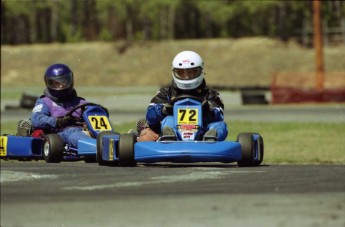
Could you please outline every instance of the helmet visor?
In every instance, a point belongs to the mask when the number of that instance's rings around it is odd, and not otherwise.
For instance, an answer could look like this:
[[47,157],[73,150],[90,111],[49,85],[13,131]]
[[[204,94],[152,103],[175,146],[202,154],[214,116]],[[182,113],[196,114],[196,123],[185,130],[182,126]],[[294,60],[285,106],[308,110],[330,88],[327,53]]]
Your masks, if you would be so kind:
[[62,90],[71,87],[73,82],[73,77],[72,73],[69,73],[67,74],[52,78],[46,78],[46,83],[47,87],[48,87],[55,90]]
[[196,68],[183,69],[175,68],[172,70],[175,77],[181,80],[189,80],[199,77],[202,72],[202,68],[200,67],[194,67]]

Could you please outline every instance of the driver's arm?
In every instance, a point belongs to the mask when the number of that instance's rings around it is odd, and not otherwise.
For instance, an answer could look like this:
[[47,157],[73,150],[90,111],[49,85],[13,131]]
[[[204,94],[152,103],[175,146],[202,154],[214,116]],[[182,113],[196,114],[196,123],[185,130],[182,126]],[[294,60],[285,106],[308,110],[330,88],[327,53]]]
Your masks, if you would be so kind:
[[170,99],[168,92],[166,88],[161,88],[157,93],[151,100],[151,102],[148,107],[147,110],[146,115],[146,119],[149,125],[154,125],[160,123],[166,115],[162,113],[162,110],[164,106],[164,104],[169,103]]
[[51,129],[55,128],[56,124],[56,118],[49,115],[51,115],[48,105],[41,99],[38,99],[36,102],[31,115],[31,119],[32,125],[34,128],[47,129]]
[[209,99],[211,109],[210,110],[212,113],[212,122],[221,121],[225,120],[224,119],[224,104],[218,92],[211,90],[209,94],[208,101]]

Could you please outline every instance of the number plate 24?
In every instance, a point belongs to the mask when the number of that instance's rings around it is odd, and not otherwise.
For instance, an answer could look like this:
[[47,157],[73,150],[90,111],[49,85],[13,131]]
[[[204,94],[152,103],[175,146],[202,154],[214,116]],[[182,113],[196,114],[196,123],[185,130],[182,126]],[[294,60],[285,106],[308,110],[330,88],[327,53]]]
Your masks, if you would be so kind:
[[93,130],[96,131],[108,131],[112,130],[111,124],[106,116],[89,116],[88,119]]

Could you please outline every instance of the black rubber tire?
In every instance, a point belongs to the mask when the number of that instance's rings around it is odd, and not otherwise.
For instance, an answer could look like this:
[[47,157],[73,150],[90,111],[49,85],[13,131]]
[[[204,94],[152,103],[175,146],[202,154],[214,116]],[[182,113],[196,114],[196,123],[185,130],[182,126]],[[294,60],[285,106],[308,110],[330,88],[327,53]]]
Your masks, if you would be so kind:
[[44,146],[43,155],[44,158],[47,163],[59,163],[62,161],[63,155],[64,144],[61,138],[58,134],[48,134],[47,136],[46,134]]
[[137,162],[135,161],[134,156],[134,146],[137,140],[137,138],[135,135],[131,134],[124,134],[120,136],[120,137],[118,149],[119,164],[122,166],[127,167],[135,166]]
[[259,91],[242,91],[241,96],[242,100],[242,104],[246,105],[249,104],[268,104],[268,102],[265,97],[265,94],[263,92]]
[[39,96],[23,93],[20,101],[20,106],[21,108],[32,109],[35,105],[36,102],[39,97]]
[[101,131],[97,136],[96,142],[97,146],[96,159],[97,163],[101,166],[103,165],[108,166],[112,166],[117,164],[117,162],[108,161],[102,160],[102,154],[103,148],[102,137],[106,135],[120,135],[119,133],[111,131]]
[[242,159],[239,161],[237,163],[239,167],[244,167],[253,166],[254,162],[254,139],[252,133],[240,133],[237,138],[237,143],[238,141],[241,145]]

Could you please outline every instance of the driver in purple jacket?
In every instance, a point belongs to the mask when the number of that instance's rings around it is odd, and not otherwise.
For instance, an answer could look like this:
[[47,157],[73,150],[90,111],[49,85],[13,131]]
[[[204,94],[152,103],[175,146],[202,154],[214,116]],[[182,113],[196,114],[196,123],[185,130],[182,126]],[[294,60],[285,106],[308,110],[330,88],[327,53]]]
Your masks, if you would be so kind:
[[79,118],[81,114],[81,110],[79,109],[74,112],[71,116],[65,116],[69,111],[78,105],[87,102],[85,99],[78,97],[76,91],[73,86],[74,82],[73,73],[67,65],[63,64],[53,64],[47,68],[44,77],[46,88],[44,91],[44,95],[37,99],[31,115],[31,122],[34,129],[40,129],[47,133],[58,133],[62,139],[62,141],[72,147],[77,148],[78,140],[88,137],[90,136],[83,131],[82,126],[75,125],[75,118]]
[[176,55],[172,63],[172,72],[173,80],[171,85],[160,89],[152,99],[146,113],[146,119],[149,126],[154,132],[163,134],[163,136],[176,137],[176,127],[172,116],[173,108],[169,103],[172,99],[184,95],[193,96],[203,100],[203,125],[204,131],[200,132],[198,140],[212,140],[223,141],[226,139],[228,132],[227,125],[224,121],[223,111],[224,107],[223,101],[220,97],[218,92],[207,87],[204,77],[204,64],[202,58],[196,53],[192,51],[183,51]]

